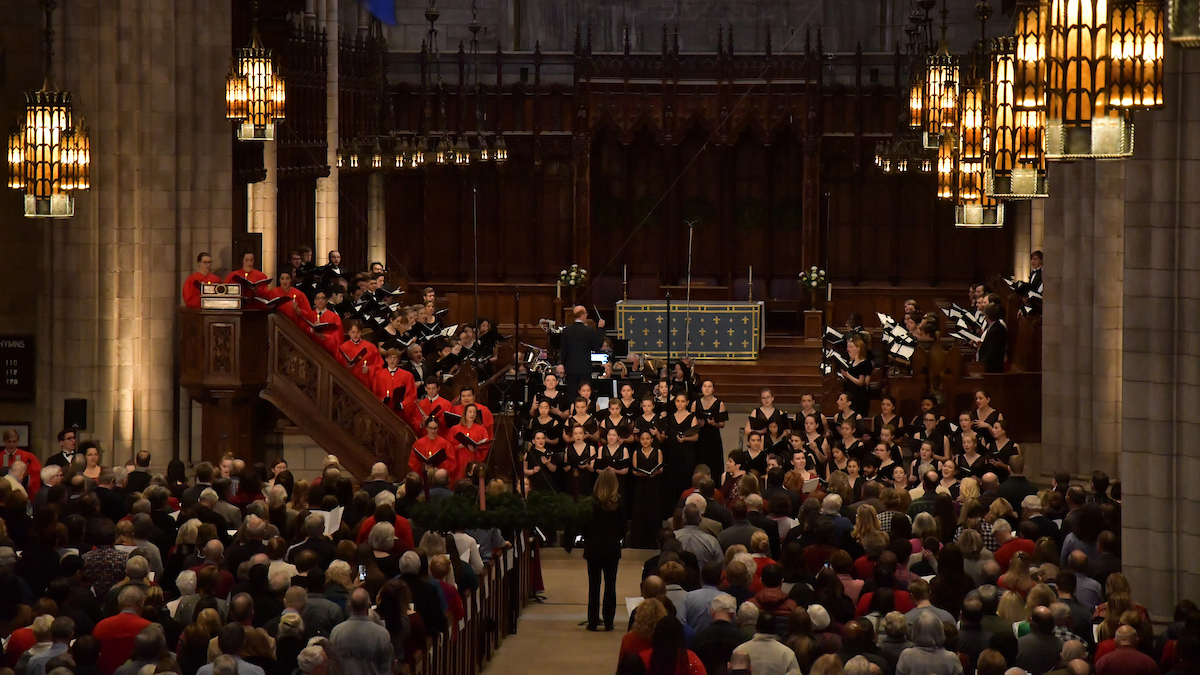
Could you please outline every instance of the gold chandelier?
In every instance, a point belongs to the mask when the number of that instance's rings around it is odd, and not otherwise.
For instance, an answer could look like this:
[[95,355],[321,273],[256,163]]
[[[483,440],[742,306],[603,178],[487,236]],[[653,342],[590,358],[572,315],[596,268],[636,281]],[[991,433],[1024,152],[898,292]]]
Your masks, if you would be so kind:
[[1040,107],[1021,109],[1017,104],[1018,94],[1015,83],[1015,76],[1020,63],[1018,56],[1019,38],[1007,37],[993,40],[991,70],[991,100],[988,107],[990,114],[989,126],[991,145],[987,154],[986,191],[988,195],[1007,200],[1017,200],[1047,197],[1045,157],[1043,142],[1044,114]]
[[236,138],[243,141],[266,141],[275,139],[275,122],[285,118],[285,88],[283,79],[277,72],[272,50],[262,47],[255,21],[249,46],[239,49],[227,77],[227,118],[236,121]]
[[1038,54],[1045,54],[1044,90],[1046,111],[1046,154],[1048,160],[1121,159],[1133,155],[1133,129],[1130,114],[1133,110],[1162,108],[1163,0],[1021,0],[1018,11],[1018,66],[1015,73],[1018,108],[1033,103],[1028,93],[1037,91],[1039,74],[1029,60]]
[[87,127],[75,113],[71,93],[55,89],[52,76],[52,14],[56,4],[53,0],[42,0],[41,7],[45,15],[45,64],[46,78],[41,89],[27,92],[25,111],[8,140],[9,187],[24,192],[24,214],[28,217],[51,218],[67,218],[74,215],[74,198],[70,192],[90,189],[90,141]]

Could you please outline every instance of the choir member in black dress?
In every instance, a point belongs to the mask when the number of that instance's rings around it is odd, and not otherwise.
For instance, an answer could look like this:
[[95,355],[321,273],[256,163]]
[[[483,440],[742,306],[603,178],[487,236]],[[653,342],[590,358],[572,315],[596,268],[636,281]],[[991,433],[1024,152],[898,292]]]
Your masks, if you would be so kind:
[[957,456],[956,461],[960,475],[964,477],[971,476],[979,478],[990,470],[987,460],[986,449],[979,447],[979,438],[974,434],[969,432],[964,434],[961,441],[962,445],[962,453]]
[[641,414],[635,417],[633,420],[635,430],[639,436],[643,432],[650,432],[656,442],[662,442],[665,438],[663,431],[665,421],[655,410],[655,402],[653,398],[647,397],[642,399],[641,404]]
[[608,430],[616,430],[621,441],[628,444],[634,442],[632,421],[622,413],[623,407],[619,399],[609,399],[608,406],[608,414],[599,420],[599,431],[601,440],[606,439]]
[[545,433],[540,429],[534,432],[526,450],[523,468],[523,474],[530,482],[532,489],[547,491],[555,489],[555,473],[558,469],[553,452],[546,445],[547,438]]
[[839,449],[848,457],[861,460],[865,452],[865,446],[861,440],[855,436],[855,425],[851,420],[847,419],[840,422],[837,428],[840,437],[832,444],[832,448]]
[[845,473],[847,474],[852,496],[852,503],[861,499],[861,490],[864,479],[862,475],[862,461],[855,458],[848,458],[847,460]]
[[891,480],[893,467],[898,466],[902,466],[900,462],[894,460],[892,453],[892,448],[882,442],[878,442],[874,447],[872,454],[878,465],[876,471],[876,475],[881,482],[887,481]]
[[922,427],[911,435],[913,446],[919,449],[923,443],[928,443],[933,451],[933,456],[939,459],[945,459],[951,456],[950,442],[939,427],[936,415],[932,412],[926,412],[922,418]]
[[941,462],[940,472],[941,478],[940,483],[941,487],[946,489],[953,500],[958,500],[960,491],[960,484],[957,463],[952,459]]
[[663,463],[662,452],[655,446],[655,435],[646,429],[639,434],[639,447],[634,453],[631,461],[632,521],[630,548],[657,548],[657,533],[667,514],[669,494],[663,485]]
[[571,440],[565,447],[565,463],[568,473],[568,483],[572,495],[585,496],[591,491],[595,476],[594,462],[597,456],[596,446],[588,439],[583,425],[575,423],[571,428]]
[[991,469],[1002,482],[1011,474],[1010,462],[1014,456],[1023,455],[1019,445],[1009,438],[1006,431],[1007,422],[998,419],[992,425],[993,442],[991,454],[988,461]]
[[992,430],[993,423],[1004,419],[1002,414],[991,407],[991,397],[987,391],[981,389],[976,391],[974,396],[975,408],[971,413],[972,427],[975,432],[980,435],[981,439],[989,445],[993,437]]
[[700,430],[696,445],[696,461],[712,468],[720,466],[724,458],[723,443],[721,437],[721,431],[729,417],[724,402],[714,395],[714,382],[710,379],[704,379],[700,386],[700,397],[691,403],[690,408],[699,421]]
[[693,381],[691,371],[686,365],[681,362],[676,362],[671,368],[670,372],[671,376],[669,380],[669,392],[672,397],[679,393],[684,393],[690,401],[695,397],[695,384]]
[[544,388],[542,392],[536,394],[530,408],[530,414],[534,413],[538,402],[544,400],[550,402],[550,413],[558,419],[564,421],[569,417],[572,405],[567,393],[558,389],[558,377],[551,372],[544,377]]
[[538,432],[542,432],[546,438],[546,447],[552,452],[557,452],[563,444],[562,422],[551,413],[552,409],[549,401],[542,400],[537,402],[535,415],[529,424],[528,432],[531,437]]
[[890,484],[897,490],[905,490],[909,489],[910,483],[907,469],[902,465],[892,465],[890,475]]
[[890,395],[884,395],[880,401],[880,406],[881,414],[873,416],[872,423],[872,441],[878,442],[880,439],[880,433],[884,426],[888,425],[892,425],[894,430],[903,426],[903,421],[896,413],[896,400]]
[[828,480],[831,475],[836,472],[847,473],[850,458],[846,455],[844,451],[840,446],[835,444],[831,448],[830,459],[826,466],[825,480]]
[[793,437],[800,437],[805,451],[813,457],[813,470],[822,476],[824,472],[823,468],[829,457],[829,442],[819,430],[819,421],[821,416],[818,412],[804,416],[804,430],[802,434],[797,434]]
[[756,472],[760,477],[766,474],[767,466],[767,453],[764,448],[764,441],[763,432],[754,430],[747,434],[745,456],[746,460],[743,464],[743,470]]
[[381,352],[391,348],[402,352],[406,351],[411,341],[410,337],[406,339],[405,335],[411,327],[407,322],[406,313],[400,309],[390,313],[389,322],[381,330],[376,333],[377,345]]
[[956,456],[962,452],[962,439],[964,435],[973,435],[971,415],[968,411],[958,414],[956,429],[953,425],[947,437],[951,457]]
[[863,419],[863,415],[857,411],[853,409],[851,398],[849,394],[844,392],[837,397],[836,403],[838,411],[829,421],[829,428],[831,436],[836,438],[840,433],[839,428],[844,421],[849,421],[853,424],[855,435],[859,434]]
[[668,382],[664,379],[657,382],[654,391],[654,398],[655,410],[660,416],[664,416],[674,410]]
[[595,444],[599,442],[599,424],[592,414],[587,409],[588,403],[587,399],[581,396],[574,399],[572,414],[565,422],[566,430],[564,434],[564,440],[568,440],[573,436],[575,426],[580,426],[584,429],[586,441]]
[[595,414],[598,412],[591,384],[587,382],[584,382],[579,385],[577,393],[577,398],[583,398],[587,404],[586,411],[591,414]]
[[904,458],[903,447],[894,442],[896,432],[894,426],[890,424],[885,424],[879,431],[879,439],[876,445],[881,444],[885,446],[890,457],[890,461],[898,463],[902,462]]
[[678,494],[691,487],[691,478],[696,465],[695,442],[699,434],[699,428],[694,414],[688,411],[688,398],[686,393],[680,392],[673,399],[675,410],[666,416],[665,434],[667,438],[664,448],[667,488],[672,494]]
[[816,408],[814,394],[805,392],[801,396],[800,410],[795,415],[795,421],[801,421],[809,415],[813,415],[817,421],[817,431],[823,435],[827,435],[827,430],[825,424],[824,417]]
[[[789,471],[800,474],[806,480],[821,477],[817,469],[822,465],[818,463],[813,453],[806,447],[804,436],[798,433],[791,436],[792,453],[790,459]],[[818,438],[823,441],[823,437]]]
[[[904,433],[911,439],[924,428],[924,414],[933,412],[936,425],[941,419],[937,410],[937,401],[931,396],[924,396],[920,403],[920,413],[913,417]],[[916,449],[916,446],[914,446],[913,453]]]
[[783,412],[774,407],[774,398],[771,389],[765,387],[760,393],[760,406],[750,413],[744,431],[747,436],[753,431],[765,432],[772,419],[778,423],[783,416]]
[[632,385],[626,383],[621,385],[619,392],[619,399],[622,409],[622,414],[627,417],[631,418],[640,413],[640,403],[634,396],[634,390]]
[[867,358],[865,341],[859,336],[855,335],[847,340],[846,344],[850,365],[850,369],[842,369],[840,374],[844,381],[843,391],[849,396],[852,408],[863,416],[869,411],[869,398],[868,387],[873,369],[871,361]]
[[916,455],[910,464],[909,469],[908,481],[910,485],[915,485],[919,484],[923,475],[929,471],[938,471],[939,467],[939,461],[935,458],[932,444],[928,441],[923,441]]
[[720,477],[719,488],[725,498],[725,503],[730,504],[741,496],[738,486],[741,478],[746,474],[746,467],[748,460],[746,453],[740,450],[733,450],[725,460],[725,470]]
[[616,428],[608,428],[605,433],[605,443],[599,447],[594,467],[598,474],[609,468],[613,469],[616,475],[620,492],[627,509],[629,504],[627,483],[631,465],[630,452],[623,437]]

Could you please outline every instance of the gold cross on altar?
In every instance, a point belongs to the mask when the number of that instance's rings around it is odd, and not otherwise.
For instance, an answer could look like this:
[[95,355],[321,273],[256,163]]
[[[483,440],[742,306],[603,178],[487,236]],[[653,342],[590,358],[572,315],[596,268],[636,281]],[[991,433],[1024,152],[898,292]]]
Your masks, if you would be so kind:
[[732,329],[728,329],[727,334],[732,337],[733,336],[735,331],[731,328]]
[[644,336],[648,336],[649,330],[647,329],[643,329],[643,334]]
[[714,319],[714,323],[718,325],[721,321],[720,317],[715,317]]
[[706,335],[706,329],[700,329],[700,331],[699,332],[702,337],[705,335]]
[[678,335],[677,334],[677,330],[676,328],[672,328],[671,331],[670,330],[672,336]]
[[744,349],[748,348],[749,342],[744,340],[742,343],[743,349]]
[[722,343],[718,340],[719,341],[714,341],[714,347],[719,349],[721,344]]
[[664,319],[662,316],[658,316],[656,319],[659,324],[661,324],[662,323]]
[[660,349],[663,345],[663,342],[661,339],[657,341],[657,345]]
[[743,324],[747,324],[749,320],[749,318],[747,317],[742,317],[742,320]]

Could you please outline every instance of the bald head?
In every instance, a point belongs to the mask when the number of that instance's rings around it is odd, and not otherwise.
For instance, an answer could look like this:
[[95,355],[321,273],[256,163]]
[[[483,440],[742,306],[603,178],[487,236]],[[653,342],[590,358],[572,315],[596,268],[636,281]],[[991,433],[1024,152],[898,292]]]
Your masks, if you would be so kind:
[[1123,625],[1118,627],[1114,637],[1117,646],[1136,646],[1138,641],[1138,634],[1134,627],[1127,625]]
[[386,480],[388,470],[386,464],[379,462],[373,465],[371,471],[371,478],[374,480]]
[[203,549],[204,559],[212,561],[218,560],[223,557],[224,550],[224,546],[219,539],[213,539],[206,543]]
[[1069,566],[1072,571],[1079,573],[1086,573],[1088,569],[1088,558],[1085,552],[1078,550],[1073,550],[1069,556]]
[[582,305],[576,305],[572,310],[573,317],[577,320],[585,320],[587,315],[587,311]]
[[1070,675],[1090,675],[1091,671],[1091,667],[1087,661],[1083,659],[1073,659],[1068,663],[1067,668]]
[[1045,606],[1039,606],[1034,609],[1030,618],[1030,623],[1031,629],[1035,632],[1046,634],[1052,633],[1054,628],[1054,622],[1051,610]]
[[987,472],[982,476],[981,485],[982,490],[986,492],[998,490],[999,482],[997,475],[991,472]]
[[643,580],[641,584],[641,594],[643,598],[652,598],[666,594],[665,582],[658,575],[650,575]]

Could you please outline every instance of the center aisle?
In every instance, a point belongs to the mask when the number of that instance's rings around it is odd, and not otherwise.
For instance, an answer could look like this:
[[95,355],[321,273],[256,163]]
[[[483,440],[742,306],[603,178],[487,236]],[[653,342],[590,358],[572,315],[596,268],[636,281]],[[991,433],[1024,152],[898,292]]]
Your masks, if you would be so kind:
[[542,550],[542,563],[546,602],[529,604],[520,618],[516,635],[508,636],[483,672],[487,675],[561,675],[574,672],[583,672],[603,675],[616,671],[617,656],[629,617],[625,609],[625,597],[638,597],[643,562],[657,552],[649,550],[624,550],[617,577],[617,612],[614,630],[610,632],[589,632],[579,624],[587,619],[587,569],[580,548],[568,555],[561,547]]

